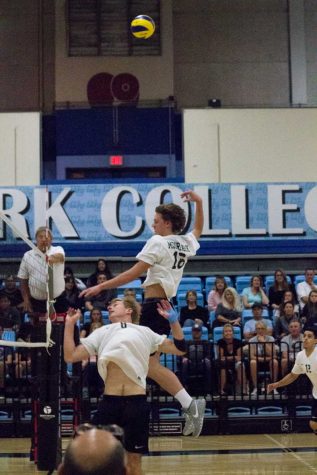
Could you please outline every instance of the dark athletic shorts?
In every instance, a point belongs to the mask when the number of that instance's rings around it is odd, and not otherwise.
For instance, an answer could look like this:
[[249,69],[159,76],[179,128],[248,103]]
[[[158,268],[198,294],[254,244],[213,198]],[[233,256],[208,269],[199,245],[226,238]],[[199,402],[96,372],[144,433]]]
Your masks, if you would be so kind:
[[124,429],[124,444],[126,451],[141,454],[148,452],[149,422],[149,407],[145,395],[119,396],[104,395],[98,406],[97,412],[92,419],[93,425],[99,425],[116,424],[120,426]]
[[316,400],[313,396],[312,401],[312,415],[311,419],[315,421],[316,423],[317,421],[317,398]]
[[141,315],[140,320],[140,325],[146,326],[156,333],[161,335],[163,334],[168,336],[170,333],[170,326],[168,321],[158,313],[157,308],[157,303],[164,299],[160,298],[148,298],[150,299],[145,299],[142,305]]

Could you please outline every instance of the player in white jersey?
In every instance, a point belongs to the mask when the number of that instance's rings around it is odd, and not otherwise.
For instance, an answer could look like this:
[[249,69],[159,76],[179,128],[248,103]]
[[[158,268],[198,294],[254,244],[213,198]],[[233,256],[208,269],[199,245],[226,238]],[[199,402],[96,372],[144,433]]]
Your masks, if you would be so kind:
[[105,389],[104,396],[92,421],[96,425],[116,424],[122,426],[125,432],[125,445],[128,456],[128,463],[131,475],[141,475],[141,454],[148,452],[149,414],[146,399],[146,383],[150,354],[156,351],[184,356],[186,347],[183,332],[178,321],[177,314],[166,300],[157,304],[158,310],[167,321],[172,331],[173,340],[167,339],[165,335],[156,334],[149,328],[136,324],[139,316],[139,306],[134,299],[113,299],[108,308],[111,324],[98,328],[86,338],[81,339],[81,345],[75,346],[74,338],[74,328],[80,316],[80,311],[70,311],[67,316],[65,324],[64,343],[64,355],[67,362],[78,362],[89,358],[89,356],[98,355],[98,370],[105,383]]
[[[84,290],[79,296],[91,297],[106,289],[116,288],[128,283],[139,277],[146,271],[147,275],[144,284],[144,301],[142,305],[142,311],[140,324],[147,326],[157,333],[162,334],[169,334],[169,327],[167,322],[157,311],[157,303],[163,299],[169,300],[176,295],[178,286],[183,274],[184,267],[189,257],[194,256],[199,248],[198,239],[202,233],[203,225],[203,210],[201,197],[193,190],[182,192],[181,197],[186,201],[192,201],[196,204],[194,227],[190,233],[181,235],[186,223],[185,211],[179,206],[174,204],[162,204],[156,208],[153,223],[154,236],[149,239],[137,257],[138,261],[133,267],[113,278],[99,285]],[[206,404],[204,399],[193,400],[184,388],[174,373],[160,364],[159,353],[151,355],[148,376],[179,401],[183,408],[186,422],[183,432],[184,435],[192,434],[197,437],[202,429],[203,419]]]
[[317,342],[317,328],[312,327],[305,330],[303,338],[303,345],[304,349],[297,354],[294,366],[289,374],[280,380],[267,386],[267,391],[269,392],[280,387],[287,386],[296,380],[300,374],[306,374],[312,383],[313,386],[312,391],[312,416],[309,425],[317,436],[317,350],[316,346]]

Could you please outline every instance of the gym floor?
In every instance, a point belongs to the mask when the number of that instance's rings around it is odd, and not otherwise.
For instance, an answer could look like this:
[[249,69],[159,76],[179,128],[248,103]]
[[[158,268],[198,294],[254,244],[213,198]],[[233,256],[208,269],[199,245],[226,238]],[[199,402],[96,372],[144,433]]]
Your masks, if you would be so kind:
[[[150,455],[143,457],[143,467],[144,475],[193,475],[199,473],[206,475],[234,474],[249,475],[293,474],[300,475],[317,474],[317,437],[311,433],[292,433],[290,434],[274,434],[203,436],[197,439],[189,437],[158,437],[150,439]],[[30,439],[2,439],[0,441],[0,473],[22,475],[41,474],[48,473],[38,471],[35,465],[28,458]],[[63,439],[63,448],[67,447],[68,439]]]

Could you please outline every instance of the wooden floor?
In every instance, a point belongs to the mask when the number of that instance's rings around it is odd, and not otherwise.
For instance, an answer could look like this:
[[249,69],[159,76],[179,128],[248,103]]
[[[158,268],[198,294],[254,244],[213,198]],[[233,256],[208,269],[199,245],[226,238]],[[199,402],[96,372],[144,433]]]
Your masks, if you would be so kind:
[[[283,435],[279,434],[204,436],[197,439],[189,437],[162,437],[152,438],[150,442],[150,454],[143,458],[143,469],[145,475],[218,475],[222,474],[249,475],[293,474],[300,475],[317,474],[317,437],[311,433]],[[28,460],[29,439],[4,439],[0,438],[0,473],[21,475],[40,474],[47,473],[38,471],[33,463]],[[67,438],[63,442],[64,449],[68,442]]]

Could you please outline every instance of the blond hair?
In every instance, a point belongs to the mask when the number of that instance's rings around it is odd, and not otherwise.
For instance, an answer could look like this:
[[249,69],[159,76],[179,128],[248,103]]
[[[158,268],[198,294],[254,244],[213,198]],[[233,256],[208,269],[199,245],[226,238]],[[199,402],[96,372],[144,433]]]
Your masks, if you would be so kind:
[[135,298],[128,296],[129,297],[119,298],[115,298],[109,303],[112,303],[118,301],[122,301],[126,309],[132,309],[131,316],[132,323],[137,324],[139,323],[141,308],[140,304],[137,302]]

